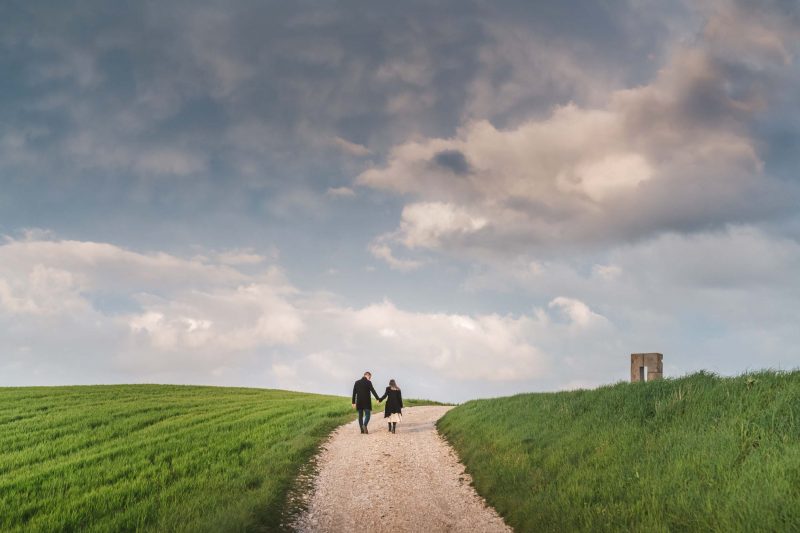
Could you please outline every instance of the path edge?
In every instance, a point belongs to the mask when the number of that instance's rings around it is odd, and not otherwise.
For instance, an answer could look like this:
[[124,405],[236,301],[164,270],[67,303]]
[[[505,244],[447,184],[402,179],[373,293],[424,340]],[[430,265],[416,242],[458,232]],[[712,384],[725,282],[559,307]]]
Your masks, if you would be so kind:
[[310,456],[300,467],[290,485],[282,506],[278,533],[294,533],[299,531],[303,518],[307,512],[315,491],[315,484],[319,471],[319,461],[322,453],[338,431],[345,426],[352,424],[354,420],[350,420],[332,429],[329,434],[316,445]]
[[[474,482],[474,479],[467,465],[463,460],[457,449],[447,437],[444,432],[440,430],[440,421],[453,409],[450,409],[435,421],[434,425],[436,432],[440,437],[452,451],[459,463],[464,469],[464,473],[467,477],[469,481],[469,485],[481,501],[485,507],[492,510],[500,519],[511,532],[516,531],[508,522],[505,516],[498,511],[477,488]],[[456,409],[459,405],[454,406]]]

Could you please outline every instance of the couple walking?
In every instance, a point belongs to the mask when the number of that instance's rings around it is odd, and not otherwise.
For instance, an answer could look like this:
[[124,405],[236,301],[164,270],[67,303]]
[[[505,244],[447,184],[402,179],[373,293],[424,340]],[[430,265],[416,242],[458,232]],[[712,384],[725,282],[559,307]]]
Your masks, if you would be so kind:
[[394,379],[390,380],[383,396],[379,397],[371,382],[371,372],[365,372],[362,378],[354,383],[352,398],[352,407],[358,410],[358,420],[362,435],[369,433],[367,428],[371,415],[372,406],[370,394],[373,394],[380,404],[385,399],[387,399],[384,414],[385,419],[388,419],[388,428],[391,433],[396,433],[396,428],[397,424],[402,418],[402,412],[403,404],[401,391]]

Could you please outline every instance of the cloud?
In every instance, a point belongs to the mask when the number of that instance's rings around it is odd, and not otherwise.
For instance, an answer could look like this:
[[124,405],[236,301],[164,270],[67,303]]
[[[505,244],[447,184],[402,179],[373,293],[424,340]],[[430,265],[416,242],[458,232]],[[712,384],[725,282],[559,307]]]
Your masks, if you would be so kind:
[[691,308],[692,299],[714,293],[737,293],[743,298],[752,291],[776,291],[788,297],[800,296],[793,282],[793,272],[800,267],[800,247],[796,239],[777,235],[753,225],[736,225],[719,230],[687,235],[676,233],[665,234],[650,240],[634,243],[621,243],[598,252],[583,255],[557,254],[545,259],[533,260],[530,255],[522,255],[513,261],[505,261],[501,258],[477,265],[465,282],[464,288],[469,291],[508,292],[529,291],[538,297],[574,291],[587,297],[589,301],[606,302],[611,309],[618,302],[627,301],[631,308],[659,308],[663,302],[668,313],[680,307]]
[[470,171],[470,165],[463,153],[457,150],[444,150],[435,154],[432,159],[432,163],[449,170],[458,175],[468,174]]
[[225,355],[257,348],[296,342],[305,326],[299,312],[285,297],[281,292],[268,284],[251,284],[229,289],[219,289],[212,292],[193,291],[187,294],[176,295],[168,299],[149,296],[138,296],[142,311],[125,318],[134,336],[137,347],[141,349],[172,352],[184,350]]
[[[202,257],[192,260],[161,252],[149,253],[140,253],[108,243],[68,240],[17,240],[9,238],[0,247],[0,272],[6,280],[23,279],[37,266],[68,272],[74,281],[75,286],[81,289],[104,290],[114,290],[118,285],[120,277],[124,279],[127,288],[134,291],[148,291],[179,290],[245,283],[249,278],[241,272],[224,264],[205,261]],[[267,271],[263,276],[277,278],[278,273]]]
[[[604,89],[600,73],[618,72],[631,58],[619,59],[620,47],[609,36],[631,43],[648,42],[663,23],[660,15],[635,3],[624,14],[583,1],[555,11],[517,1],[500,8],[475,1],[406,6],[373,6],[353,12],[334,5],[258,5],[238,0],[224,9],[204,1],[191,6],[135,4],[109,12],[90,0],[84,17],[73,18],[70,6],[53,3],[31,13],[15,12],[1,21],[3,67],[20,74],[12,78],[4,102],[13,111],[0,129],[0,160],[3,166],[45,185],[55,176],[83,185],[91,200],[106,190],[91,186],[99,181],[161,192],[166,185],[151,178],[189,177],[213,199],[219,191],[246,197],[251,190],[284,183],[287,176],[319,176],[318,168],[349,171],[349,157],[330,161],[330,147],[357,158],[383,155],[387,147],[411,135],[435,135],[450,130],[462,118],[530,117],[543,111],[567,94],[578,102]],[[591,13],[596,32],[575,32],[563,9]],[[644,37],[639,26],[625,21],[639,11],[634,20],[648,19]],[[44,34],[34,30],[52,20],[62,21]],[[589,60],[581,57],[587,50],[596,51]]]
[[548,305],[548,307],[558,310],[574,324],[577,328],[586,328],[607,323],[605,317],[594,312],[583,302],[577,299],[560,296],[552,300]]
[[[227,379],[254,366],[274,369],[269,379],[276,385],[294,384],[305,390],[319,382],[345,380],[368,359],[377,366],[400,366],[406,379],[430,373],[428,381],[453,392],[466,381],[525,383],[549,377],[554,356],[540,346],[564,335],[574,338],[596,334],[596,326],[606,320],[577,298],[555,298],[550,306],[521,315],[430,312],[401,309],[388,300],[355,308],[344,306],[322,293],[302,292],[292,285],[274,265],[249,273],[220,262],[225,252],[186,259],[171,254],[134,252],[111,244],[60,240],[36,240],[32,234],[28,240],[8,239],[0,248],[0,322],[11,334],[0,343],[11,356],[9,362],[22,369],[41,364],[49,382],[58,381],[58,366],[71,363],[50,353],[50,342],[59,342],[62,350],[81,352],[88,365],[87,377],[117,372],[136,380],[162,376],[200,376],[206,380]],[[30,336],[30,332],[47,326],[52,334],[45,340]]]
[[[554,324],[545,310],[538,309],[529,315],[467,314],[402,310],[389,300],[359,308],[329,307],[312,313],[316,325],[315,340],[308,350],[319,352],[317,359],[324,360],[324,364],[312,357],[298,358],[291,364],[304,369],[310,381],[321,378],[314,375],[321,373],[337,378],[337,372],[344,366],[347,376],[356,376],[363,372],[362,366],[367,365],[379,371],[382,376],[391,369],[420,381],[436,382],[444,389],[459,389],[458,383],[477,380],[501,383],[521,383],[546,376],[551,370],[551,356],[537,347],[537,339],[552,328],[563,333],[569,325]],[[328,343],[332,335],[337,339],[335,349],[313,350],[315,344]]]
[[488,220],[482,216],[474,215],[460,206],[443,202],[425,202],[406,205],[403,209],[400,231],[401,241],[407,248],[433,248],[438,246],[441,241],[450,238],[465,238],[471,235],[478,233],[488,225]]
[[462,380],[481,378],[496,381],[523,380],[542,375],[547,371],[548,357],[539,350],[532,341],[538,328],[543,327],[544,317],[515,317],[494,315],[474,316],[438,313],[417,313],[400,310],[388,301],[344,314],[343,319],[359,334],[380,345],[384,355],[380,359],[402,356],[406,363],[421,366],[446,378]]
[[797,23],[800,19],[796,5],[792,7],[791,2],[769,2],[765,10],[743,2],[716,2],[714,11],[710,14],[708,22],[703,31],[704,37],[716,47],[718,51],[730,57],[753,64],[768,60],[791,64],[793,56],[789,39],[800,35]]
[[421,267],[424,264],[420,261],[409,259],[403,259],[395,257],[390,246],[379,239],[369,246],[370,253],[375,257],[384,261],[393,269],[403,271],[415,270]]
[[596,264],[592,266],[592,275],[600,279],[607,281],[613,280],[619,277],[623,272],[619,266],[615,265],[606,265]]
[[347,140],[337,136],[332,141],[335,146],[347,154],[358,157],[365,157],[371,153],[369,149],[364,146]]
[[[0,316],[14,328],[52,327],[51,335],[59,336],[69,327],[86,334],[85,344],[91,345],[98,326],[114,333],[113,352],[100,355],[99,368],[112,366],[116,357],[129,362],[132,358],[151,370],[180,368],[190,361],[199,369],[235,361],[242,353],[261,348],[295,343],[305,326],[300,313],[290,301],[295,290],[275,267],[263,266],[255,273],[246,273],[231,266],[260,264],[264,256],[237,250],[217,254],[215,261],[201,256],[187,259],[164,253],[140,253],[106,243],[59,240],[37,240],[30,234],[26,240],[7,239],[0,249]],[[48,358],[46,353],[36,353],[40,357]],[[175,355],[162,357],[163,352]]]
[[[677,285],[689,290],[702,288],[735,291],[743,294],[761,288],[783,291],[787,294],[796,293],[793,272],[800,268],[800,245],[796,240],[772,235],[753,226],[732,226],[723,231],[686,236],[670,234],[632,248],[622,248],[612,254],[612,259],[626,275],[644,279],[650,276],[656,276],[671,285]],[[663,262],[665,257],[671,258],[668,263]]]
[[[599,26],[609,25],[604,42],[595,42],[595,37],[583,31],[578,41],[574,32],[559,30],[552,24],[536,27],[550,17],[526,12],[520,19],[506,20],[490,19],[486,21],[486,30],[490,37],[477,54],[477,71],[466,87],[467,97],[464,116],[473,120],[485,119],[512,127],[531,117],[547,112],[550,108],[564,101],[596,103],[604,101],[610,91],[622,76],[622,69],[611,58],[620,60],[619,53],[631,53],[648,39],[643,37],[645,24],[637,14],[634,6],[628,6],[626,14],[614,13],[614,20],[596,20]],[[608,36],[630,34],[622,25],[629,23],[627,16],[637,20],[635,36],[626,42],[627,47],[617,46],[608,42]],[[583,12],[595,11],[597,6],[582,6],[567,8]],[[607,46],[614,47],[615,55],[604,55]]]
[[90,306],[86,300],[81,296],[81,285],[69,271],[37,264],[32,266],[31,270],[22,278],[0,279],[0,309],[4,309],[11,314],[20,315],[56,315],[64,313],[80,313],[88,310]]
[[[466,4],[455,18],[450,8],[425,6],[426,17],[410,17],[407,8],[376,6],[353,13],[336,6],[271,6],[237,2],[225,9],[202,1],[189,9],[173,4],[128,6],[112,12],[88,8],[86,17],[73,18],[69,7],[53,4],[32,13],[12,15],[1,21],[3,68],[18,69],[5,101],[14,116],[0,127],[0,152],[4,168],[22,169],[44,183],[55,173],[79,183],[92,183],[100,173],[105,180],[157,188],[149,178],[183,176],[216,179],[198,181],[206,187],[233,182],[251,188],[283,182],[287,166],[307,172],[316,165],[331,167],[327,146],[359,159],[370,155],[373,138],[383,146],[394,128],[406,133],[425,121],[431,130],[445,117],[458,117],[459,105],[439,95],[456,96],[436,67],[445,59],[452,75],[468,79],[473,68],[470,52],[485,37],[471,18],[477,7]],[[63,22],[44,34],[32,30],[49,19]],[[438,23],[447,16],[447,31]]]
[[[267,255],[257,253],[251,248],[245,248],[241,249],[234,249],[221,252],[212,255],[216,261],[222,264],[231,266],[250,265],[256,265],[267,262],[269,258]],[[268,255],[273,256],[277,255],[277,251],[274,250]]]
[[348,187],[332,187],[327,190],[326,194],[333,197],[346,198],[350,197],[354,197],[356,194],[354,190]]
[[[756,64],[732,57],[719,40],[737,38],[722,31],[715,14],[711,18],[698,45],[677,47],[650,84],[612,92],[603,106],[585,107],[571,103],[557,106],[549,116],[526,121],[508,129],[499,129],[487,120],[468,120],[452,138],[417,138],[393,147],[385,165],[368,168],[357,177],[357,184],[412,197],[404,211],[395,240],[407,246],[449,250],[487,249],[515,253],[530,246],[549,247],[616,242],[650,237],[666,231],[695,232],[733,222],[743,222],[787,216],[799,196],[797,188],[766,174],[758,140],[751,131],[787,64],[783,48],[792,33],[761,18],[736,41],[760,61]],[[744,18],[748,15],[740,10],[729,16]]]

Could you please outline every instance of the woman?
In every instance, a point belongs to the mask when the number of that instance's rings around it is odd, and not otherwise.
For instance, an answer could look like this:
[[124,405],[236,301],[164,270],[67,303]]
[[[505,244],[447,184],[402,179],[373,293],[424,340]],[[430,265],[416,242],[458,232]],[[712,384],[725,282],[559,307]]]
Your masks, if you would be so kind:
[[385,419],[388,419],[388,425],[390,433],[396,433],[396,425],[402,418],[402,412],[403,404],[401,391],[394,379],[390,379],[389,385],[386,389],[384,394],[379,401],[387,400],[385,410]]

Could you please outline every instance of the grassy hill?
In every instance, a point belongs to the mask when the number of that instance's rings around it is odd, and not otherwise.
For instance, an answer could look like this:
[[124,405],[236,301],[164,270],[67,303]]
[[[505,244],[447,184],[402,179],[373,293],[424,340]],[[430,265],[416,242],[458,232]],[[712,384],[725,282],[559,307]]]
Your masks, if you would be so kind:
[[649,383],[619,384],[594,390],[519,395],[505,398],[470,401],[450,411],[439,423],[439,428],[456,449],[472,475],[475,486],[517,531],[800,531],[800,371],[787,373],[761,372],[725,379],[706,373]]
[[354,417],[348,398],[259,389],[150,385],[0,388],[0,531],[231,531],[274,530],[288,489],[297,471],[331,430]]

